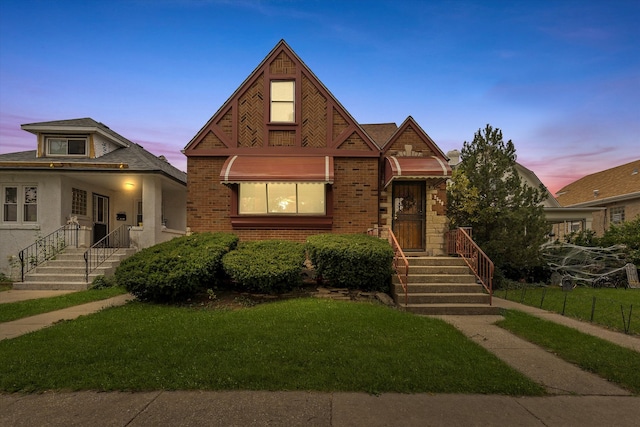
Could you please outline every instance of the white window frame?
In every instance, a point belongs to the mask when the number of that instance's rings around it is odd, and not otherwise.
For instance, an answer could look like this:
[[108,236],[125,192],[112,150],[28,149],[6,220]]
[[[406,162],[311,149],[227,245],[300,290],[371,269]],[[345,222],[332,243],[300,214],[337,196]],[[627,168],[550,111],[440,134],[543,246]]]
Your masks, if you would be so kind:
[[[16,184],[12,185],[6,185],[2,186],[2,191],[1,195],[2,199],[2,210],[0,218],[0,223],[7,225],[16,225],[25,224],[30,225],[37,224],[39,219],[38,204],[39,193],[37,184]],[[16,221],[7,220],[5,219],[6,193],[7,188],[17,188],[16,203],[10,203],[16,205]],[[35,220],[31,221],[28,220],[26,214],[26,206],[35,205]],[[35,188],[35,203],[27,203],[26,196],[26,191],[31,188]]]
[[[272,80],[270,84],[270,123],[295,123],[296,119],[295,108],[295,80]],[[281,91],[276,87],[284,84],[291,84],[290,96],[280,96]],[[284,119],[278,115],[286,110],[286,114],[290,114],[290,119]]]
[[[296,182],[277,183],[263,182],[257,182],[253,183],[239,184],[238,195],[238,215],[293,216],[326,216],[327,202],[326,203],[327,191],[326,184],[322,183]],[[303,197],[300,186],[307,184],[312,184],[322,188],[322,198],[321,202],[323,211],[314,210],[310,212],[304,212],[305,209],[301,205]],[[243,206],[243,186],[253,184],[264,185],[264,195],[265,199],[259,202],[264,202],[264,209],[248,209]],[[296,199],[288,201],[296,204],[292,207],[282,206],[279,208],[273,204],[278,203],[272,196],[270,190],[276,190],[275,185],[284,184],[295,185],[295,194],[290,194]]]
[[[88,157],[88,138],[83,136],[72,137],[50,136],[45,136],[45,145],[46,153],[47,157]],[[69,141],[84,141],[84,153],[80,154],[75,153],[70,155],[69,151]],[[51,144],[57,142],[66,144],[65,153],[53,152],[52,153]]]
[[625,220],[625,206],[618,206],[610,208],[609,217],[611,225],[612,224],[620,224],[624,222]]

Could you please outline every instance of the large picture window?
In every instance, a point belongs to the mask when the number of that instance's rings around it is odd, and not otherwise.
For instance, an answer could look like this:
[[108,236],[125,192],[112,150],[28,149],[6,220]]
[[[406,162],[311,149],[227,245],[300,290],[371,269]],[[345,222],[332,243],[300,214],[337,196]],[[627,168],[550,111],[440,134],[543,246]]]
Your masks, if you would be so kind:
[[326,197],[326,189],[324,183],[241,183],[239,190],[239,201],[238,214],[244,215],[325,215],[326,211],[325,201]]
[[276,122],[291,123],[295,122],[295,85],[294,81],[271,81],[271,101],[270,122]]
[[3,198],[3,206],[2,221],[10,223],[24,223],[37,222],[38,218],[38,207],[37,203],[38,195],[38,187],[34,185],[22,185],[18,186],[7,186],[3,188],[2,196]]
[[86,156],[87,152],[87,142],[86,138],[71,138],[50,137],[46,138],[47,154],[51,156]]

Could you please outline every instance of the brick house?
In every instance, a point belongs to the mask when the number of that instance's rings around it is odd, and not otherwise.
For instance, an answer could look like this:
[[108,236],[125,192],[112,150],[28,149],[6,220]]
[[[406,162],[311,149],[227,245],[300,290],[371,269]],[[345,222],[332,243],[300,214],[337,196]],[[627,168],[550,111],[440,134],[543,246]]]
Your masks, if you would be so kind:
[[359,124],[284,41],[280,41],[258,66],[184,148],[187,159],[187,226],[193,231],[231,231],[245,240],[280,238],[303,241],[310,235],[321,233],[363,233],[376,228],[392,228],[404,250],[438,255],[445,253],[444,234],[448,225],[445,214],[446,198],[446,179],[452,175],[446,156],[413,118],[409,117],[399,126],[393,123]]
[[[640,214],[640,159],[628,163],[588,175],[560,189],[556,194],[557,201],[564,207],[577,208],[599,208],[593,215],[592,229],[599,237],[613,225],[632,220]],[[554,230],[558,236],[573,231],[578,231],[584,229],[580,224],[568,223],[558,230]]]

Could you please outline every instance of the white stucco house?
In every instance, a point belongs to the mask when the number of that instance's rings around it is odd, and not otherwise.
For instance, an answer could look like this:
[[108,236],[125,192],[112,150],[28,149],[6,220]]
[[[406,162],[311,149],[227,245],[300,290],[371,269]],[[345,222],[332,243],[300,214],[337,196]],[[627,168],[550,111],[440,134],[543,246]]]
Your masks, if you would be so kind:
[[17,254],[25,247],[71,222],[79,224],[79,247],[88,247],[122,225],[130,234],[131,244],[138,250],[186,233],[186,174],[169,164],[163,156],[157,157],[139,145],[128,140],[105,125],[90,118],[75,119],[25,124],[20,128],[35,135],[34,150],[0,155],[0,195],[2,203],[0,214],[0,273],[16,278]]

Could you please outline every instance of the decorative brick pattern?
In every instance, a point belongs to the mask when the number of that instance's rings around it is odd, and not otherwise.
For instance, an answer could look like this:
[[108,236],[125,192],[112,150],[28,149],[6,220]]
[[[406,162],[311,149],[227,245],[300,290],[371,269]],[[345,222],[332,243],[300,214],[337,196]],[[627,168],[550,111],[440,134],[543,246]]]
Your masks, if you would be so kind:
[[198,150],[199,149],[224,148],[226,148],[225,144],[210,130],[202,140],[194,149]]
[[229,109],[218,122],[217,125],[220,127],[227,137],[232,138],[233,126],[233,118],[232,109]]
[[276,130],[274,131],[269,131],[269,141],[268,146],[276,146],[280,147],[289,146],[295,146],[295,135],[296,135],[295,131]]
[[395,156],[397,152],[405,152],[405,145],[412,145],[412,151],[422,156],[433,156],[435,154],[414,129],[409,126],[394,142],[387,152]]
[[442,183],[437,186],[437,188],[432,194],[432,198],[433,202],[432,209],[438,215],[442,216],[446,215],[446,199],[447,201],[446,184]]
[[296,73],[296,65],[286,53],[280,52],[277,56],[271,63],[269,69],[271,74],[292,75]]
[[327,118],[327,100],[319,91],[317,87],[303,74],[302,79],[302,147],[324,148],[327,144],[326,138]]
[[371,149],[366,143],[358,134],[354,132],[351,136],[344,141],[337,149],[344,150],[370,151]]
[[263,86],[263,81],[264,77],[260,76],[250,88],[245,93],[240,96],[238,103],[239,113],[238,134],[239,136],[238,147],[244,147],[251,148],[263,146],[264,101]]

